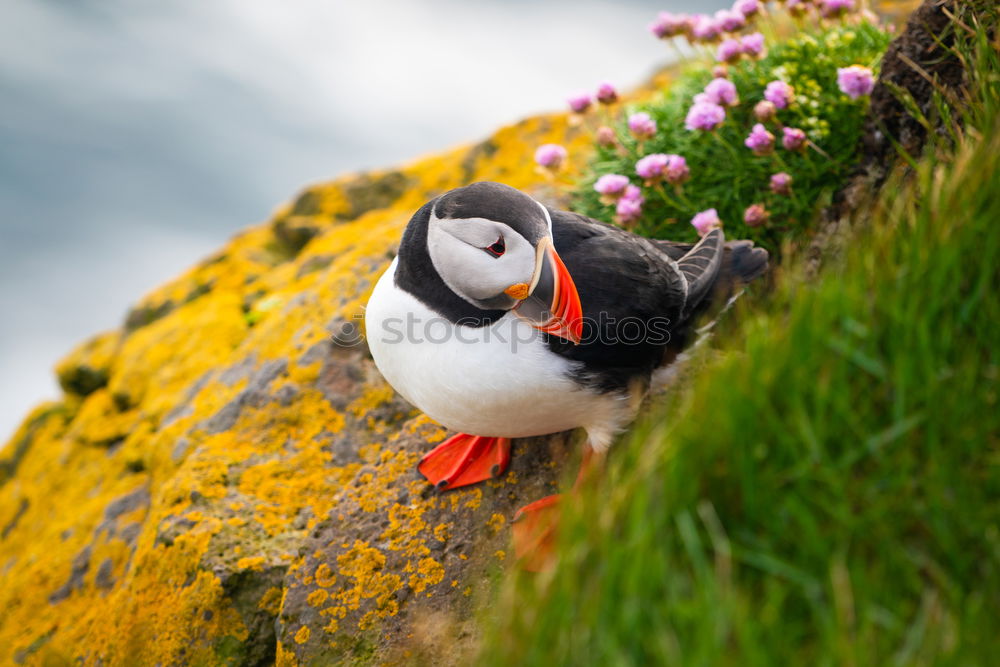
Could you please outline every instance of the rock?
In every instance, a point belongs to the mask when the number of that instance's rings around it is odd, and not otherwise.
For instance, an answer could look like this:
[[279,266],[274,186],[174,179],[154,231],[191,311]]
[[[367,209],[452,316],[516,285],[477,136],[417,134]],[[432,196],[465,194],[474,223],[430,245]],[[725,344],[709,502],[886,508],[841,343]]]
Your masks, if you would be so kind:
[[[913,156],[919,156],[927,139],[927,131],[921,123],[913,117],[899,97],[898,91],[902,90],[910,96],[925,117],[934,117],[934,90],[945,91],[952,101],[964,99],[965,69],[958,57],[949,49],[954,45],[955,37],[949,15],[955,15],[959,3],[955,0],[923,2],[908,19],[905,30],[890,44],[883,59],[879,77],[871,96],[871,119],[867,127],[866,166],[869,170],[880,166],[882,178],[887,167],[893,163],[897,154],[893,141]],[[957,114],[961,106],[960,102],[954,110]],[[940,132],[945,132],[943,123]]]
[[504,129],[475,149],[464,147],[394,170],[349,176],[311,188],[266,225],[247,229],[212,256],[139,301],[122,329],[89,340],[59,363],[62,398],[31,413],[0,454],[0,604],[0,664],[18,661],[28,664],[320,664],[336,658],[390,660],[438,653],[436,641],[469,645],[472,601],[499,569],[509,566],[509,522],[515,508],[550,492],[568,449],[564,439],[517,441],[510,475],[472,488],[438,495],[415,471],[415,462],[447,434],[395,394],[376,370],[361,336],[361,315],[370,290],[395,253],[409,216],[429,198],[469,180],[501,180],[541,196],[531,154],[540,143],[559,141],[581,151],[588,139],[556,117],[530,119]]
[[849,213],[868,208],[874,195],[885,182],[897,160],[898,146],[914,157],[919,157],[928,140],[927,130],[909,111],[899,95],[906,95],[925,117],[935,117],[935,95],[944,92],[956,114],[952,121],[962,123],[958,111],[964,104],[954,102],[965,98],[966,73],[958,57],[951,49],[955,38],[949,16],[955,14],[961,3],[952,0],[897,3],[896,14],[916,8],[910,15],[905,28],[890,44],[883,58],[878,79],[871,95],[870,111],[862,140],[862,159],[846,185],[834,195],[832,204],[823,211],[824,222],[812,239],[807,256],[807,275],[816,276],[823,262],[829,262],[847,251],[844,232],[849,228]]
[[121,337],[120,331],[113,331],[95,337],[84,343],[57,364],[56,373],[60,385],[64,392],[84,397],[107,385],[110,372],[110,366]]

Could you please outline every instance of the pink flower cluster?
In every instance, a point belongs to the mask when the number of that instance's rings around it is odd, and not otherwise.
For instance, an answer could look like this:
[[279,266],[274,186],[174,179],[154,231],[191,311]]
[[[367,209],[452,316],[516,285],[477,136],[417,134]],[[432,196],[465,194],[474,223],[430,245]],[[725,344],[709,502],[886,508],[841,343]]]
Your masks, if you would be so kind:
[[744,213],[744,223],[751,227],[757,227],[763,225],[768,221],[770,214],[762,204],[753,204],[746,209]]
[[691,223],[699,235],[703,238],[707,233],[713,229],[721,227],[722,223],[715,208],[712,208],[698,213],[692,218]]
[[764,95],[765,100],[770,101],[777,109],[786,109],[794,100],[794,88],[782,80],[776,80],[766,84]]
[[591,96],[590,92],[581,91],[570,96],[567,100],[567,104],[574,113],[585,113],[591,106],[595,100],[601,104],[608,105],[612,104],[618,100],[618,96],[617,91],[613,85],[607,82],[599,84],[595,95]]
[[617,91],[613,85],[607,82],[603,82],[598,87],[596,94],[597,101],[602,104],[609,105],[615,103],[618,99]]
[[731,81],[725,78],[715,78],[706,85],[702,93],[695,96],[694,102],[708,102],[722,106],[734,106],[739,103],[739,99],[736,87]]
[[571,110],[576,113],[584,113],[591,106],[593,99],[589,92],[582,91],[571,96],[566,100]]
[[638,112],[631,115],[627,121],[630,132],[640,141],[651,138],[656,135],[657,127],[655,121],[651,118],[649,114],[644,112]]
[[804,131],[798,128],[784,127],[782,129],[783,134],[782,141],[783,147],[787,150],[792,151],[805,150],[807,141],[806,135]]
[[695,95],[693,104],[689,110],[685,120],[685,127],[689,130],[712,131],[724,122],[726,115],[725,107],[731,107],[739,104],[739,96],[735,86],[729,79],[722,77],[712,78],[701,93]]
[[641,215],[644,198],[639,187],[631,184],[626,176],[618,174],[607,174],[600,177],[594,184],[594,188],[601,196],[601,201],[606,204],[614,204],[616,208],[616,218],[620,224],[631,223]]
[[792,176],[785,172],[774,173],[770,178],[770,189],[773,193],[786,196],[791,194],[791,187],[793,180]]
[[[717,55],[720,62],[733,62],[742,55],[759,57],[763,49],[763,38],[755,38],[747,42],[738,38],[738,34],[749,28],[763,9],[765,3],[761,0],[736,0],[730,9],[721,9],[712,14],[692,14],[660,12],[649,26],[649,30],[658,39],[669,39],[682,36],[692,43],[716,44],[721,41]],[[855,10],[855,0],[780,0],[787,12],[796,17],[804,16],[808,12],[814,12],[825,18],[837,18]]]
[[775,104],[768,100],[762,100],[755,105],[754,110],[754,114],[757,120],[761,122],[768,122],[774,119],[777,113],[777,108]]
[[602,200],[613,201],[624,194],[625,190],[629,185],[629,180],[627,176],[616,174],[605,174],[598,178],[594,185],[594,190],[602,195]]
[[854,9],[854,0],[823,0],[819,3],[821,14],[826,18],[839,17]]
[[773,134],[767,130],[763,124],[758,123],[753,126],[752,130],[744,142],[746,147],[750,148],[756,155],[766,155],[773,152],[775,138]]
[[610,148],[617,145],[617,137],[615,132],[612,128],[602,124],[596,131],[595,138],[597,144],[603,147]]
[[707,101],[702,101],[694,103],[688,113],[685,120],[685,128],[692,131],[696,130],[707,131],[713,130],[723,123],[726,117],[725,109],[720,105]]
[[762,33],[757,32],[738,38],[728,38],[722,41],[717,49],[716,56],[717,61],[727,63],[733,63],[737,61],[745,55],[752,58],[758,58],[762,56],[764,52],[764,37]]
[[845,68],[838,68],[838,73],[837,80],[839,89],[844,93],[853,99],[869,95],[873,90],[875,83],[874,75],[870,69],[859,65],[853,65]]
[[691,17],[685,14],[674,14],[670,12],[660,12],[654,22],[650,24],[649,29],[657,38],[664,39],[691,33],[692,28],[692,22]]
[[541,167],[552,170],[556,170],[561,166],[568,156],[567,150],[562,145],[556,144],[543,144],[537,148],[534,157],[536,163]]
[[628,224],[633,222],[641,216],[642,210],[642,206],[645,200],[641,193],[640,188],[634,185],[629,185],[618,200],[616,207],[616,218],[620,224]]
[[[756,22],[765,11],[766,0],[735,0],[731,8],[708,14],[659,13],[648,29],[659,39],[683,37],[693,44],[712,45],[717,63],[712,69],[712,80],[694,97],[683,124],[688,131],[712,132],[718,129],[740,103],[740,92],[729,78],[731,71],[744,71],[738,63],[745,59],[762,59],[766,54],[767,47],[764,33],[757,31]],[[593,184],[604,203],[615,207],[615,219],[622,224],[632,223],[641,216],[644,203],[643,190],[629,179],[639,178],[644,187],[653,188],[669,201],[671,196],[660,185],[666,183],[678,187],[676,195],[686,204],[685,194],[678,186],[690,178],[690,172],[684,156],[664,153],[642,155],[634,164],[634,175],[605,174]],[[752,107],[756,121],[742,143],[757,156],[772,155],[778,146],[788,151],[806,151],[811,144],[803,129],[785,125],[789,120],[781,111],[791,108],[792,114],[812,103],[804,96],[796,97],[796,90],[789,82],[777,78],[765,84],[762,99]],[[858,0],[777,0],[793,16],[808,15],[814,19],[835,19],[857,10]],[[854,100],[871,94],[876,79],[869,68],[854,65],[837,69],[837,84],[842,93]],[[646,111],[628,115],[626,126],[642,153],[643,142],[656,136],[659,129],[655,120]],[[723,224],[715,207],[698,212],[690,221],[700,237]],[[764,226],[772,215],[763,202],[750,204],[744,211],[742,222],[751,227]],[[773,195],[791,197],[793,178],[788,172],[778,172],[770,176],[768,185]],[[621,155],[627,154],[611,127],[601,126],[597,131],[597,143],[606,148],[616,148]],[[595,98],[584,92],[568,99],[571,110],[581,114],[592,106]],[[596,99],[606,105],[617,101],[617,93],[609,86],[603,92],[599,90]]]
[[643,179],[646,185],[651,185],[665,180],[672,185],[679,185],[689,178],[690,172],[684,157],[673,154],[650,154],[637,161],[635,168],[636,174]]
[[[650,32],[659,39],[668,39],[679,36],[683,36],[693,43],[713,43],[728,35],[736,34],[747,28],[749,22],[761,12],[763,4],[758,0],[737,0],[730,9],[721,9],[712,14],[689,14],[661,12],[649,26]],[[739,48],[739,40],[731,40],[736,42]]]

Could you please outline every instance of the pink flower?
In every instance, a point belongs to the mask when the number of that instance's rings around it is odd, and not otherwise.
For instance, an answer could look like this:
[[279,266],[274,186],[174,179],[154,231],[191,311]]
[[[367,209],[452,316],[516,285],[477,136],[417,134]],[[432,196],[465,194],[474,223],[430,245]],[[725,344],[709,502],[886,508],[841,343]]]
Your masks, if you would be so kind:
[[617,101],[618,97],[616,90],[612,84],[605,82],[600,84],[597,90],[596,97],[599,102],[606,105],[610,105]]
[[644,180],[647,185],[651,185],[661,180],[665,180],[672,185],[678,185],[688,179],[690,173],[684,157],[673,154],[651,154],[640,159],[636,164],[636,173]]
[[722,62],[731,63],[736,61],[742,56],[743,52],[740,41],[736,39],[729,38],[721,42],[717,50],[716,57],[717,61]]
[[723,107],[708,101],[702,101],[694,103],[688,113],[685,120],[685,127],[689,130],[699,130],[708,131],[713,130],[721,124],[725,120],[726,114]]
[[733,106],[738,104],[739,100],[736,87],[730,80],[722,78],[716,78],[709,82],[704,89],[705,101],[723,106]]
[[643,196],[639,187],[635,185],[628,185],[625,190],[622,198],[637,201],[642,204],[645,201]]
[[751,227],[757,227],[766,223],[769,219],[770,215],[763,205],[759,204],[753,204],[746,209],[744,215],[744,223]]
[[758,14],[761,8],[761,3],[757,0],[737,0],[733,6],[733,10],[738,12],[747,18]]
[[668,161],[664,173],[666,181],[672,185],[679,185],[688,180],[690,173],[689,169],[686,163],[686,159],[679,155],[667,154]]
[[562,146],[558,144],[542,144],[536,151],[534,157],[537,164],[548,169],[558,169],[568,156],[567,150]]
[[713,18],[703,14],[700,14],[693,17],[692,21],[692,37],[697,41],[709,42],[713,41],[719,37],[722,31],[721,27]]
[[626,192],[618,201],[616,207],[616,217],[619,223],[626,224],[633,222],[641,216],[644,199],[638,186],[631,185],[626,188]]
[[806,135],[804,131],[797,128],[785,127],[781,129],[783,133],[782,143],[785,149],[790,151],[799,150],[804,150],[806,146]]
[[700,236],[703,237],[711,230],[722,226],[722,222],[719,218],[715,208],[712,208],[698,213],[692,218],[691,223],[695,228]]
[[600,126],[596,132],[596,141],[600,146],[609,148],[617,145],[617,139],[615,131],[611,127],[605,126]]
[[786,5],[786,9],[792,16],[799,17],[803,16],[810,6],[808,0],[787,0]]
[[629,180],[627,176],[616,174],[605,174],[598,178],[593,187],[596,192],[606,197],[613,198],[617,198],[623,195],[629,184]]
[[592,98],[590,94],[586,92],[580,92],[568,98],[567,102],[572,111],[576,113],[583,113],[592,105]]
[[737,32],[746,26],[746,17],[741,13],[736,11],[723,9],[717,11],[713,17],[723,32]]
[[723,64],[718,64],[713,67],[712,74],[714,78],[728,78],[728,68]]
[[865,67],[858,65],[854,65],[844,68],[838,68],[838,73],[837,80],[839,89],[853,99],[868,95],[872,92],[875,82],[873,74],[871,70]]
[[854,9],[854,0],[822,0],[820,9],[823,16],[829,18],[840,16]]
[[668,12],[660,12],[655,20],[649,27],[650,31],[658,38],[663,39],[673,37],[687,32],[690,28],[691,23],[689,15],[683,14],[675,14]]
[[642,140],[655,136],[657,129],[655,121],[651,118],[649,114],[644,112],[638,112],[630,116],[628,120],[628,128],[637,139]]
[[754,114],[757,119],[762,122],[767,122],[775,118],[777,111],[777,109],[774,103],[767,100],[762,100],[755,105],[754,110]]
[[635,167],[636,174],[643,179],[647,184],[651,184],[662,179],[669,160],[667,154],[651,154],[642,158],[636,162]]
[[791,187],[793,180],[792,176],[785,172],[774,173],[770,178],[770,189],[773,193],[786,196],[791,194]]
[[755,32],[742,37],[739,42],[742,53],[754,58],[758,58],[763,55],[765,41],[763,34],[759,32]]
[[764,94],[765,99],[773,103],[779,109],[787,108],[791,104],[794,99],[794,89],[788,84],[780,80],[776,80],[767,84]]
[[752,130],[744,142],[746,146],[752,150],[757,155],[765,155],[773,152],[775,137],[762,124],[758,123],[753,126]]

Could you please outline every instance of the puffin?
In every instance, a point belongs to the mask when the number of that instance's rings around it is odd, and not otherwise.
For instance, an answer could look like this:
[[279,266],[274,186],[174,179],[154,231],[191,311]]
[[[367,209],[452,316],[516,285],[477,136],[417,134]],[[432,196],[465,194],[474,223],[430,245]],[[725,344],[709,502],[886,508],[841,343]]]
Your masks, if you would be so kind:
[[[674,359],[690,337],[696,317],[716,297],[765,273],[769,254],[749,241],[726,242],[722,229],[712,229],[694,245],[650,239],[576,213],[551,208],[515,188],[497,182],[477,182],[447,192],[427,202],[410,218],[394,260],[378,281],[365,308],[366,337],[373,360],[384,378],[403,398],[455,434],[427,453],[418,464],[419,473],[440,490],[451,490],[502,475],[511,460],[511,439],[550,434],[579,428],[587,432],[583,464],[600,458],[635,416],[657,373]],[[515,520],[553,506],[560,497],[555,494],[520,508]]]

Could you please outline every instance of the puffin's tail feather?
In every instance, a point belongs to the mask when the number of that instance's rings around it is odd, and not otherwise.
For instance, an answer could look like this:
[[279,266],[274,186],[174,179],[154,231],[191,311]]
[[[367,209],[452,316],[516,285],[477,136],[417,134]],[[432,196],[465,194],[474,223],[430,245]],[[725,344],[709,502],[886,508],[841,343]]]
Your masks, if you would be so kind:
[[713,229],[706,234],[692,249],[677,261],[677,265],[687,282],[687,290],[683,313],[688,313],[698,306],[711,292],[722,267],[724,238],[724,234],[721,229]]
[[746,284],[759,277],[767,270],[769,262],[769,254],[766,249],[755,247],[752,241],[746,240],[731,241],[726,246],[726,255],[723,261],[723,273],[729,276],[730,280],[739,283]]
[[[769,255],[766,249],[755,247],[752,241],[746,240],[726,241],[717,276],[702,300],[684,315],[689,321],[696,318],[712,304],[724,304],[744,285],[756,279],[766,272],[769,264]],[[697,245],[663,240],[653,240],[657,247],[667,255],[679,263]]]
[[[752,241],[745,240],[726,241],[720,270],[713,292],[719,292],[721,287],[727,298],[732,289],[740,285],[749,283],[765,273],[769,264],[769,254],[766,249],[755,247]],[[679,261],[694,248],[695,244],[685,243],[663,240],[652,240],[658,248],[675,261]]]

